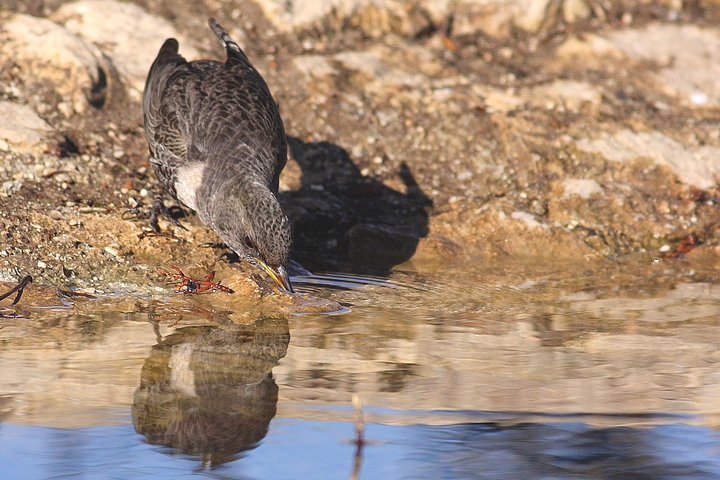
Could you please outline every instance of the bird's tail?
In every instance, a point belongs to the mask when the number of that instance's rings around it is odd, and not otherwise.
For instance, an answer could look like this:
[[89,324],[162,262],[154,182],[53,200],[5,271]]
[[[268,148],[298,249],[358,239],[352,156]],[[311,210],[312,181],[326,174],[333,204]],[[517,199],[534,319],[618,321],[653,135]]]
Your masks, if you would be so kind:
[[208,22],[209,26],[226,49],[228,57],[228,61],[232,59],[241,61],[248,64],[250,63],[246,55],[243,51],[227,32],[214,18],[210,18]]

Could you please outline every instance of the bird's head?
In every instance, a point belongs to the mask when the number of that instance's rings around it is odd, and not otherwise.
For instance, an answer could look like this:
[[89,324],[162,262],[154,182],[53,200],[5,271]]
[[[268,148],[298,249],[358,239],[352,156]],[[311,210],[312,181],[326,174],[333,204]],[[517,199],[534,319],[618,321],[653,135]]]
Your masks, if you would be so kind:
[[202,202],[198,211],[201,220],[216,231],[227,245],[245,261],[267,273],[278,286],[289,292],[293,292],[287,270],[292,241],[290,223],[274,194],[266,187],[256,183],[239,189],[237,187],[214,192],[208,201]]
[[291,237],[289,221],[277,204],[278,216],[271,218],[260,218],[256,215],[250,220],[255,225],[243,234],[241,238],[233,238],[230,246],[239,256],[252,265],[265,271],[278,286],[289,292],[293,292],[286,267],[291,246]]

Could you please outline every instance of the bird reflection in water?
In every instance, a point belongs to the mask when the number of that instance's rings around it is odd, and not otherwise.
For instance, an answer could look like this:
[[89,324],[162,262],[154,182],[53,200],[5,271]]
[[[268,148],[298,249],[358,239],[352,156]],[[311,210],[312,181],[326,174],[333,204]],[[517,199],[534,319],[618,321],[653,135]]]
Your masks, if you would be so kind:
[[143,365],[140,385],[135,392],[132,413],[134,428],[151,444],[169,446],[174,452],[202,457],[203,468],[209,468],[237,459],[239,453],[254,448],[267,434],[269,424],[276,412],[278,388],[272,376],[272,369],[286,353],[290,338],[287,320],[271,319],[260,319],[253,325],[211,325],[183,327],[158,342]]

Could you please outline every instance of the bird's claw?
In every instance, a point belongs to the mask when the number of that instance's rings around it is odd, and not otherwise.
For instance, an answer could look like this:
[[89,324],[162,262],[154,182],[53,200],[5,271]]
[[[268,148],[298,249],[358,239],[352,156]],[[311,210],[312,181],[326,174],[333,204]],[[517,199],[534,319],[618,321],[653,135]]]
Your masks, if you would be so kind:
[[168,221],[174,225],[184,230],[188,230],[179,222],[179,220],[173,216],[169,208],[165,206],[162,194],[158,194],[155,199],[152,206],[149,219],[149,224],[153,231],[160,232],[160,229],[158,221],[159,216],[161,215]]

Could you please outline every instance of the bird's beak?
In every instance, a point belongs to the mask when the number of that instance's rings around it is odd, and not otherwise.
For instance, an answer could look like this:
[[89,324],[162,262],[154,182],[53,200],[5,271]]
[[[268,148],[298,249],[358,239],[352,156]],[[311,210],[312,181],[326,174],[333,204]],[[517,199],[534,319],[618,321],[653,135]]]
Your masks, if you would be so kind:
[[276,268],[271,267],[261,261],[260,262],[261,265],[266,272],[279,287],[290,293],[295,293],[290,282],[288,274],[284,266],[281,265]]

